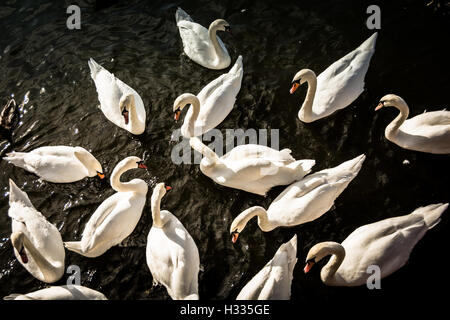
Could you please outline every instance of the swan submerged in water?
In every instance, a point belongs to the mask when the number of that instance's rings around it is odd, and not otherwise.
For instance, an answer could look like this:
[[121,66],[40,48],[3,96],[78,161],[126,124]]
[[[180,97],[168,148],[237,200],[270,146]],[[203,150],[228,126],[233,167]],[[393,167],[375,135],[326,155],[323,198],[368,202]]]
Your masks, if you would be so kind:
[[186,12],[180,8],[178,8],[175,15],[178,29],[183,43],[183,48],[185,53],[190,59],[206,68],[219,70],[226,68],[231,64],[231,59],[225,46],[222,41],[217,35],[217,31],[231,31],[230,26],[224,19],[218,19],[212,22],[208,29],[193,21],[191,17]]
[[297,235],[294,235],[292,239],[286,243],[282,244],[273,257],[243,288],[238,295],[236,300],[289,300],[291,295],[291,286],[293,278],[293,271],[297,261]]
[[94,81],[98,95],[98,99],[100,103],[100,108],[109,121],[135,135],[140,135],[145,131],[146,113],[143,101],[139,94],[132,88],[123,82],[91,58],[88,63],[91,73],[91,77]]
[[131,234],[139,221],[146,201],[146,196],[148,188],[147,183],[141,179],[134,179],[128,182],[121,182],[120,178],[122,174],[129,170],[139,168],[147,169],[141,159],[137,157],[131,156],[124,159],[117,164],[113,171],[110,179],[112,188],[117,192],[103,201],[90,218],[86,225],[82,235],[81,241],[63,242],[66,248],[87,257],[97,257],[103,254],[110,248],[120,243]]
[[171,298],[175,300],[198,300],[198,276],[200,261],[198,249],[192,237],[179,220],[170,212],[166,210],[160,210],[160,206],[161,200],[170,188],[163,183],[158,183],[154,189],[151,200],[151,208],[153,221],[153,225],[147,237],[146,260],[149,268],[153,277],[154,282],[163,284],[166,288]]
[[290,93],[293,94],[301,84],[308,82],[308,90],[304,101],[298,115],[299,119],[304,122],[309,123],[328,116],[337,111],[346,107],[359,97],[364,89],[364,81],[370,62],[371,58],[375,51],[375,46],[377,37],[377,33],[375,33],[365,41],[357,48],[332,64],[317,77],[313,71],[308,69],[302,69],[293,77]]
[[[196,103],[196,107],[190,107],[185,117],[181,130],[182,135],[186,138],[193,136],[189,133],[193,131],[195,136],[201,135],[217,126],[226,118],[233,108],[238,93],[240,89],[243,75],[242,56],[239,56],[235,64],[228,73],[222,75],[217,78],[204,87],[197,96],[187,93],[182,95],[188,97],[192,104]],[[179,110],[175,110],[174,119],[178,120],[181,112],[185,105],[181,105]],[[193,130],[189,126],[191,117],[196,118]],[[198,115],[193,113],[199,109]]]
[[262,231],[267,232],[281,226],[286,227],[300,225],[317,219],[331,209],[336,199],[347,187],[352,180],[356,177],[360,170],[365,159],[365,155],[361,155],[343,163],[336,167],[327,169],[311,174],[287,187],[271,204],[267,210],[260,206],[256,206],[246,209],[235,218],[230,227],[230,233],[234,244],[237,240],[239,235],[245,227],[249,220],[256,216],[258,217],[258,225]]
[[38,176],[43,180],[55,183],[69,183],[78,181],[88,177],[99,176],[102,180],[104,176],[101,164],[92,154],[82,147],[58,146],[45,146],[33,150],[29,152],[14,152],[8,153],[3,159]]
[[385,135],[388,140],[403,148],[411,150],[436,154],[450,154],[450,111],[442,110],[439,111],[425,112],[412,118],[408,119],[409,109],[405,101],[399,96],[392,94],[388,94],[381,99],[375,110],[376,111],[384,107],[396,107],[399,111],[399,115],[385,128]]
[[405,265],[414,247],[427,231],[437,225],[440,221],[440,216],[448,208],[448,204],[434,204],[418,208],[410,214],[386,219],[357,228],[340,244],[332,241],[319,243],[312,247],[308,253],[304,273],[308,273],[315,263],[330,255],[331,257],[327,264],[322,268],[320,275],[324,284],[332,286],[354,286],[365,285],[371,273],[366,272],[370,266],[375,265],[380,268],[381,278],[386,277]]
[[26,193],[19,189],[14,182],[10,179],[9,209],[8,214],[12,220],[12,233],[10,237],[16,258],[29,273],[39,280],[48,283],[52,283],[57,281],[63,276],[64,270],[65,251],[60,233],[54,225],[47,221],[45,217],[38,211],[33,206]]
[[47,288],[41,289],[30,293],[24,294],[11,294],[2,298],[5,300],[108,300],[102,293],[92,289],[83,286],[77,285],[64,285],[62,286],[54,286]]

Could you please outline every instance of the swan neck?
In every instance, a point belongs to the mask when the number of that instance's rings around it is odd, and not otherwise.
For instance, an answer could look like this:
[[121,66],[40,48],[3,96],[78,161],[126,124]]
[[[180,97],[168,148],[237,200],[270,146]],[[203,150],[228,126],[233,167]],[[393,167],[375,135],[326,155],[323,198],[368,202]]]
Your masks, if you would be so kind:
[[396,135],[400,127],[405,121],[408,118],[409,114],[409,109],[406,103],[407,102],[399,101],[396,105],[392,105],[399,110],[399,114],[397,116],[386,128],[386,135],[387,137],[391,137]]
[[121,175],[127,171],[133,168],[130,164],[124,163],[126,164],[120,165],[122,164],[117,165],[115,169],[114,169],[110,179],[111,185],[114,190],[118,192],[138,191],[137,186],[133,185],[128,182],[121,182],[120,179]]
[[307,93],[305,99],[303,103],[300,111],[302,112],[304,116],[309,117],[313,116],[312,115],[312,108],[316,92],[317,86],[317,79],[315,75],[311,75],[307,80],[308,86]]
[[135,100],[133,96],[132,103],[129,103],[128,107],[129,109],[130,121],[130,125],[132,129],[138,129],[140,128],[135,128],[140,126],[140,122],[139,121],[135,104]]
[[217,26],[212,22],[208,30],[209,37],[212,43],[218,59],[219,60],[224,57],[225,54],[224,54],[223,50],[218,41],[217,34]]
[[205,157],[212,163],[210,164],[216,164],[220,162],[220,160],[218,156],[212,149],[207,146],[197,137],[191,137],[189,140],[190,146],[195,150],[200,153]]
[[328,283],[334,277],[336,272],[342,263],[345,257],[345,250],[343,246],[337,243],[333,243],[328,247],[328,251],[330,255],[331,253],[331,257],[327,264],[322,268],[321,273],[321,278],[324,283]]
[[151,204],[151,209],[153,222],[153,226],[158,228],[162,228],[164,225],[161,218],[160,209],[161,200],[163,196],[162,194],[158,194],[156,195],[152,195]]
[[187,131],[191,137],[201,134],[201,132],[197,133],[196,131],[195,133],[195,122],[196,122],[200,112],[200,102],[199,100],[196,96],[192,95],[189,98],[187,103],[191,105],[190,108],[192,108],[192,113],[189,118],[186,119],[188,124]]
[[248,222],[250,220],[257,215],[258,218],[258,225],[262,231],[267,232],[272,230],[274,228],[270,225],[267,212],[263,207],[256,206],[250,208],[246,210],[242,213],[242,219],[241,223],[244,227]]
[[42,273],[44,276],[53,272],[55,268],[40,252],[28,238],[24,233],[22,233],[23,239],[23,245],[27,250],[32,257],[39,269]]

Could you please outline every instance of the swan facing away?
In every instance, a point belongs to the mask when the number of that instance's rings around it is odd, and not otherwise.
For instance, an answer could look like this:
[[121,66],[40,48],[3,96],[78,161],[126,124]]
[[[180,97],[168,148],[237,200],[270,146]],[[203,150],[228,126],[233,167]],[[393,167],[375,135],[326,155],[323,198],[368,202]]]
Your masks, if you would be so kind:
[[334,242],[326,242],[318,243],[309,250],[306,260],[304,272],[309,272],[313,265],[325,257],[331,255],[330,261],[321,269],[321,279],[326,285],[335,286],[357,286],[366,284],[368,278],[372,274],[367,272],[369,266],[377,265],[380,269],[382,279],[405,265],[415,245],[425,234],[429,230],[440,222],[440,216],[448,208],[448,204],[434,204],[418,208],[408,215],[390,218],[359,227],[348,236],[341,244]]
[[145,131],[146,113],[143,101],[139,94],[132,88],[117,78],[107,70],[98,64],[92,57],[88,63],[90,70],[92,79],[94,80],[100,104],[100,108],[108,120],[135,135],[140,135]]
[[309,123],[328,116],[337,111],[346,107],[354,101],[364,91],[364,79],[370,63],[371,58],[374,53],[377,36],[377,33],[375,33],[365,41],[357,48],[332,64],[316,78],[315,74],[312,70],[306,69],[300,70],[293,78],[290,93],[293,94],[300,85],[306,82],[308,83],[308,89],[306,97],[300,110],[298,116],[301,121]]
[[[183,124],[181,128],[182,135],[187,138],[192,137],[191,132],[198,136],[214,128],[222,122],[232,110],[236,100],[236,97],[240,90],[243,75],[242,56],[239,56],[235,64],[228,73],[222,75],[217,78],[204,87],[197,96],[187,93],[183,94],[178,99],[180,107],[174,111],[174,117],[177,121],[182,110],[187,104],[198,105],[195,107],[190,107],[187,113]],[[196,118],[193,128],[189,128],[190,120],[192,117]],[[194,110],[199,110],[198,115],[194,114]]]
[[24,294],[11,294],[2,298],[5,300],[107,300],[107,298],[101,293],[97,291],[83,286],[77,285],[65,285],[61,286],[54,286],[38,290],[30,293]]
[[166,288],[171,298],[175,300],[198,300],[198,275],[200,262],[198,249],[192,237],[178,219],[170,212],[166,210],[160,211],[160,204],[162,198],[170,188],[163,183],[158,183],[154,189],[151,200],[151,208],[153,221],[153,225],[149,232],[147,240],[146,257],[147,264],[151,272],[155,283],[163,284]]
[[245,210],[234,219],[230,228],[233,244],[237,241],[239,235],[245,227],[249,220],[256,216],[258,217],[258,224],[262,231],[267,232],[281,226],[287,227],[301,224],[312,221],[317,219],[331,209],[335,200],[347,187],[352,180],[356,177],[360,170],[365,159],[365,155],[361,155],[343,163],[336,167],[327,169],[311,174],[287,187],[271,204],[267,210],[259,206],[252,207]]
[[436,154],[450,154],[450,111],[443,110],[439,111],[425,112],[412,118],[408,119],[409,109],[405,101],[399,96],[393,94],[389,94],[382,97],[376,109],[376,111],[384,107],[395,107],[400,111],[398,115],[385,129],[385,135],[388,140],[403,148],[411,150]]
[[97,257],[103,254],[110,248],[118,244],[131,234],[136,226],[141,216],[146,200],[146,196],[148,188],[147,183],[141,179],[134,179],[128,182],[121,182],[120,178],[122,174],[129,170],[137,168],[147,169],[140,158],[133,156],[124,159],[117,164],[112,173],[110,180],[112,188],[117,192],[103,201],[101,205],[97,208],[87,223],[83,232],[81,241],[63,242],[66,248],[87,257]]
[[10,179],[9,209],[8,214],[12,220],[12,233],[10,237],[16,258],[30,274],[41,281],[48,283],[52,283],[58,281],[64,274],[64,269],[65,251],[60,233],[54,225],[47,221],[45,217],[34,208],[26,193],[19,189],[14,182]]
[[175,16],[180,35],[183,43],[183,48],[186,55],[195,62],[207,68],[217,70],[226,68],[231,64],[231,59],[225,46],[222,41],[217,35],[217,31],[231,31],[230,26],[224,19],[218,19],[212,22],[208,29],[193,21],[191,17],[184,11],[180,8],[178,8]]
[[8,153],[3,159],[38,176],[43,180],[55,183],[68,183],[78,181],[88,177],[99,176],[102,180],[104,176],[101,164],[92,154],[82,147],[58,146],[45,146],[33,150],[29,152],[14,152]]
[[292,239],[286,243],[282,244],[273,257],[244,287],[238,295],[236,299],[239,300],[289,300],[291,295],[291,285],[293,277],[293,271],[297,261],[296,255],[297,253],[297,234]]

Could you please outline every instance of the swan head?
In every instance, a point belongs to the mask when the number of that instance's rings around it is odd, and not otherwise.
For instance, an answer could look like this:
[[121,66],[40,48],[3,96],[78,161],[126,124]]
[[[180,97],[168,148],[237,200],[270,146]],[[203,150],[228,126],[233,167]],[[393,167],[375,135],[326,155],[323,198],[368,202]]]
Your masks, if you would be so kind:
[[23,264],[27,264],[28,262],[28,257],[26,251],[25,253],[25,248],[23,242],[24,237],[24,233],[19,231],[20,232],[15,232],[11,234],[10,239],[12,244],[14,248],[18,253]]
[[174,119],[176,121],[178,121],[181,113],[184,108],[188,105],[191,104],[194,99],[194,98],[198,98],[196,96],[190,93],[184,93],[176,98],[173,105]]
[[124,119],[125,125],[129,125],[129,117],[130,109],[135,107],[135,99],[134,94],[130,93],[129,94],[122,96],[122,97],[119,102],[119,109],[121,114]]
[[306,260],[306,264],[304,268],[304,273],[308,273],[314,265],[325,257],[331,254],[335,254],[335,253],[339,252],[345,255],[345,251],[343,247],[339,244],[335,242],[327,241],[329,242],[322,242],[315,245],[310,249],[307,255]]
[[164,185],[166,184],[162,182],[163,183],[158,183],[155,187],[153,191],[152,198],[156,199],[160,199],[165,196],[166,192],[172,190],[172,187]]
[[101,165],[99,161],[89,152],[85,149],[81,147],[75,147],[74,150],[74,154],[77,159],[81,162],[88,172],[88,177],[92,177],[97,175],[102,180],[105,176]]
[[292,86],[290,90],[291,95],[292,94],[297,90],[299,86],[306,82],[310,79],[317,76],[315,74],[312,70],[308,69],[303,69],[298,72],[295,75],[292,81]]
[[247,209],[240,213],[233,221],[230,227],[230,233],[232,242],[235,244],[240,234],[243,230],[250,219],[251,219],[255,216],[258,216],[258,224],[263,231],[268,230],[264,224],[262,226],[260,216],[268,215],[265,209],[259,206],[255,206]]
[[228,22],[223,19],[217,19],[211,23],[210,28],[214,28],[215,30],[222,31],[231,32],[231,28]]
[[400,97],[394,94],[387,94],[381,98],[375,110],[376,111],[382,108],[383,107],[396,107],[406,105],[406,102]]

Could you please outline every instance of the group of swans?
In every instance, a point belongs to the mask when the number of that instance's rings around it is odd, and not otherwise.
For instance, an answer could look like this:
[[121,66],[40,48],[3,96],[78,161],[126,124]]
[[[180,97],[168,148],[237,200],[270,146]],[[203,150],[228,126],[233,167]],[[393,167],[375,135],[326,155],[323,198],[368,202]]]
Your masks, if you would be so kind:
[[[178,122],[182,109],[190,105],[180,132],[188,139],[191,147],[203,155],[199,170],[218,184],[265,196],[273,186],[289,185],[271,204],[267,210],[259,206],[246,209],[233,220],[229,230],[234,244],[250,219],[258,216],[258,225],[265,233],[279,227],[291,227],[315,220],[330,210],[335,201],[359,172],[366,156],[360,155],[337,166],[308,175],[315,164],[313,159],[297,160],[292,157],[289,149],[278,150],[253,144],[239,146],[221,157],[202,142],[199,136],[218,126],[232,110],[241,86],[243,75],[243,61],[240,55],[231,69],[208,84],[197,95],[186,93],[179,96],[173,104],[174,119]],[[80,241],[63,242],[59,230],[34,208],[26,193],[21,190],[10,179],[10,208],[8,213],[12,220],[11,240],[17,260],[36,278],[49,284],[60,279],[64,272],[65,248],[87,257],[98,257],[130,235],[140,219],[146,200],[148,184],[140,178],[121,183],[120,176],[128,170],[146,167],[139,157],[127,157],[117,164],[111,175],[110,182],[113,189],[117,192],[102,202],[86,224]],[[309,272],[313,265],[330,254],[331,259],[321,272],[322,281],[328,285],[352,286],[364,284],[368,275],[365,271],[369,265],[380,265],[383,278],[403,266],[413,248],[426,232],[438,223],[448,204],[436,204],[419,208],[409,215],[387,219],[358,228],[341,244],[334,242],[318,243],[308,251],[304,273]],[[192,237],[177,217],[167,210],[160,210],[161,200],[170,188],[163,183],[155,185],[151,199],[151,208],[153,223],[147,238],[146,261],[155,283],[164,284],[171,299],[198,299],[198,276],[200,261],[198,249]],[[298,114],[300,120],[307,123],[326,117],[351,104],[364,91],[364,80],[375,48],[376,32],[357,48],[332,64],[317,77],[312,70],[302,69],[293,78],[290,93],[294,93],[301,84],[308,82],[307,95]],[[390,93],[383,97],[375,110],[392,105],[400,110],[400,114],[386,129],[386,138],[404,148],[424,152],[450,154],[450,112],[444,110],[425,113],[407,120],[409,110],[404,99]],[[68,183],[95,176],[105,177],[101,164],[90,152],[81,147],[47,146],[27,152],[10,152],[4,159],[38,176],[43,180],[55,183]],[[146,113],[143,101],[137,92],[92,59],[88,63],[97,90],[100,108],[108,120],[135,135],[145,133]],[[223,19],[215,20],[207,29],[193,21],[187,13],[178,7],[176,19],[185,54],[196,63],[210,69],[220,70],[229,67],[231,59],[224,44],[217,35],[217,31],[230,31],[230,25]],[[270,261],[243,288],[236,299],[290,299],[294,267],[297,261],[297,235],[281,246]],[[4,299],[107,299],[102,293],[80,286],[59,286],[44,289],[24,295],[12,294]]]

